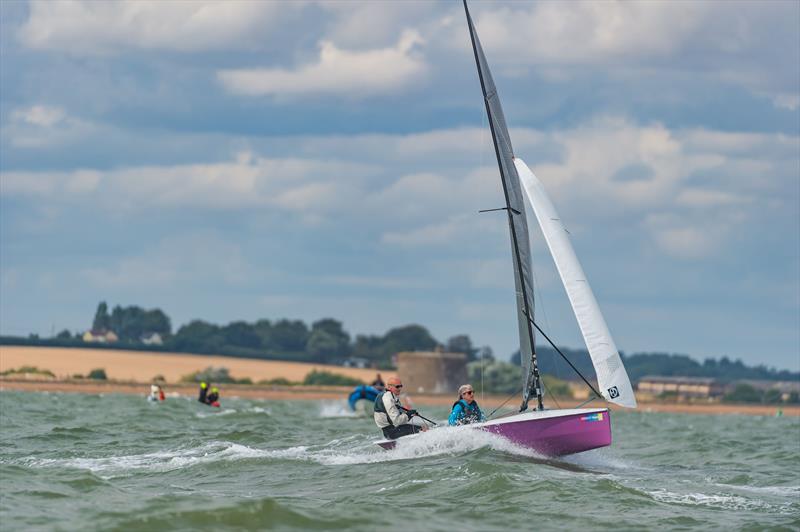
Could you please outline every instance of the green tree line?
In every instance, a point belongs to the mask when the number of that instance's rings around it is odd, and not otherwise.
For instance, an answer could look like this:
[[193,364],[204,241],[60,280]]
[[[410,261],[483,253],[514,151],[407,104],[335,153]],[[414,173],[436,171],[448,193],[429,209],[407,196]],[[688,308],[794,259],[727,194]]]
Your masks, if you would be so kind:
[[[779,370],[762,365],[748,366],[738,359],[734,361],[727,357],[718,359],[708,358],[700,362],[684,354],[652,353],[637,353],[630,355],[620,353],[625,367],[632,382],[636,382],[646,376],[681,376],[714,378],[724,382],[731,382],[741,380],[768,380],[785,381],[800,380],[800,372],[793,372],[786,370]],[[581,380],[575,372],[552,347],[537,346],[537,362],[541,373],[554,375],[562,379]],[[594,380],[594,371],[588,351],[584,349],[571,349],[559,348],[578,370],[590,380]],[[520,355],[518,350],[512,356],[512,363],[519,364]]]
[[[448,351],[465,353],[471,361],[481,354],[491,356],[491,348],[475,348],[467,334],[453,336],[445,343],[439,342],[423,325],[411,324],[393,328],[382,335],[357,335],[353,338],[344,328],[342,322],[332,318],[323,318],[308,325],[301,320],[281,319],[275,320],[263,319],[253,322],[235,321],[225,325],[218,325],[202,320],[194,320],[180,327],[173,334],[169,317],[161,309],[146,310],[137,306],[121,307],[116,305],[110,313],[106,302],[100,302],[91,327],[95,332],[112,331],[119,337],[119,347],[140,345],[144,337],[153,333],[160,334],[164,350],[205,354],[223,354],[247,357],[335,363],[341,363],[350,358],[359,358],[376,367],[390,367],[392,356],[398,352],[441,348]],[[57,337],[66,340],[72,338],[70,331],[64,331]]]
[[[129,349],[145,349],[204,354],[216,354],[257,358],[330,363],[340,363],[352,357],[366,360],[368,364],[381,368],[391,367],[391,357],[398,352],[441,348],[447,351],[466,353],[469,360],[495,361],[492,351],[488,346],[476,347],[467,333],[454,336],[442,344],[423,325],[411,324],[393,328],[382,335],[357,335],[353,338],[344,328],[342,322],[332,318],[323,318],[308,325],[301,320],[279,319],[275,320],[263,319],[254,322],[236,321],[222,326],[201,320],[194,320],[173,332],[170,318],[160,309],[147,310],[137,306],[116,306],[109,312],[106,302],[98,304],[91,328],[96,331],[112,330],[120,340],[115,344],[82,344],[81,333],[73,334],[65,330],[52,339],[40,339],[34,335],[27,339],[1,337],[0,344],[25,343],[33,345],[80,345]],[[747,366],[740,360],[708,358],[701,362],[683,354],[653,353],[637,353],[630,355],[620,353],[633,383],[646,375],[710,377],[726,382],[748,379],[757,380],[800,380],[800,373],[770,368],[763,365]],[[577,375],[554,349],[548,346],[537,346],[538,364],[541,373],[568,380],[580,380]],[[585,349],[560,348],[574,366],[592,381],[594,372],[588,353]],[[158,333],[164,343],[160,346],[145,346],[141,340],[151,333]],[[519,366],[520,356],[518,351],[511,356],[511,364]]]

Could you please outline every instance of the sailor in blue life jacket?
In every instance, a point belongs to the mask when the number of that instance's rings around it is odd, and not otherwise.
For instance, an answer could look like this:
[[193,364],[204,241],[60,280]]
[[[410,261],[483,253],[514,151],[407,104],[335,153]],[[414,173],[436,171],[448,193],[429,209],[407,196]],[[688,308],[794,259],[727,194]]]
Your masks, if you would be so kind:
[[464,384],[459,389],[459,399],[454,404],[450,415],[448,419],[448,424],[452,426],[469,424],[481,421],[485,421],[485,417],[474,398],[474,388],[469,384]]
[[428,428],[411,424],[410,419],[418,413],[415,409],[408,410],[403,408],[398,397],[403,387],[401,380],[397,377],[390,377],[386,385],[387,390],[379,393],[375,400],[374,407],[374,421],[387,439],[395,439],[422,431]]
[[362,385],[358,385],[348,397],[348,403],[351,410],[355,411],[357,401],[362,400],[366,400],[373,404],[380,391],[372,386]]
[[202,381],[200,383],[200,387],[198,401],[205,404],[206,402],[208,391],[208,385],[206,382]]

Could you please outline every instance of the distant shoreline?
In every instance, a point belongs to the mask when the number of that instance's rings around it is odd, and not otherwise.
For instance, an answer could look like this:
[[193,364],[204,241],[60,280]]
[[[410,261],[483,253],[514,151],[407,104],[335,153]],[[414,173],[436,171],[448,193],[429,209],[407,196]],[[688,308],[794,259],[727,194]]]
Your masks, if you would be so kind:
[[[34,380],[3,377],[0,381],[0,392],[15,391],[96,394],[124,394],[145,396],[149,391],[149,383],[76,380]],[[222,399],[233,397],[268,400],[319,400],[344,401],[353,387],[329,386],[288,386],[221,384]],[[800,405],[777,405],[710,403],[640,403],[636,411],[695,414],[775,416],[779,409],[786,417],[800,417]],[[453,394],[410,394],[415,405],[450,406],[454,400]],[[176,394],[193,398],[197,393],[197,385],[181,383],[177,384],[165,384],[164,388],[168,395]],[[494,409],[506,400],[508,396],[486,395],[480,401],[484,409]],[[570,408],[580,405],[580,400],[558,398],[561,408]],[[612,411],[627,410],[616,406],[593,402],[585,406],[590,407],[609,406]]]
[[[58,380],[68,380],[76,374],[86,375],[94,369],[104,369],[109,380],[121,382],[151,382],[158,376],[170,384],[179,383],[186,376],[209,367],[226,367],[234,379],[249,378],[255,383],[261,380],[283,378],[291,382],[302,382],[306,375],[314,370],[334,373],[356,379],[363,382],[371,382],[380,370],[334,366],[317,363],[241,358],[216,355],[197,355],[181,353],[141,351],[127,351],[110,349],[13,346],[0,345],[0,372],[27,366],[51,371]],[[385,371],[385,376],[392,375],[394,371]]]
[[[351,377],[367,383],[380,371],[385,379],[396,372],[287,361],[257,360],[231,357],[91,349],[75,349],[44,347],[0,346],[0,371],[27,366],[34,366],[54,372],[56,379],[39,378],[34,375],[0,377],[0,391],[15,390],[98,394],[118,393],[144,396],[149,390],[149,385],[156,375],[163,376],[165,392],[192,397],[197,393],[196,384],[182,382],[183,376],[210,366],[225,366],[233,378],[249,377],[256,383],[263,379],[284,378],[291,382],[301,382],[311,370],[325,371]],[[285,386],[262,384],[220,384],[222,398],[235,397],[272,400],[345,400],[353,387],[327,386]],[[719,403],[640,403],[638,412],[669,412],[703,414],[736,414],[774,416],[779,409],[787,416],[800,416],[800,405],[723,404]],[[414,404],[451,406],[455,399],[454,394],[428,394],[415,390],[412,383],[406,383]],[[491,411],[508,399],[508,395],[485,395],[478,399],[483,409]],[[76,374],[86,375],[94,368],[104,368],[109,381],[70,378]],[[548,400],[549,407],[576,407],[582,400],[557,398],[558,404]],[[592,407],[605,405],[598,400],[587,405]],[[512,407],[520,398],[514,398],[506,404]],[[621,408],[609,405],[613,411]]]

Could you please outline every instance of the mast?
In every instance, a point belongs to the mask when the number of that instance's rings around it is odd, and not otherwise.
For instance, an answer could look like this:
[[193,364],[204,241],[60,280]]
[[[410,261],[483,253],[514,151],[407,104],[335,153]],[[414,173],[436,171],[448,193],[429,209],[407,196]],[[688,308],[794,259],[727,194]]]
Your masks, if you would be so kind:
[[530,396],[535,394],[537,401],[537,410],[543,410],[542,390],[535,349],[535,338],[531,323],[533,316],[533,297],[530,267],[531,262],[525,210],[519,179],[514,163],[514,155],[499,98],[469,12],[466,0],[463,0],[474,55],[481,85],[485,105],[502,182],[511,239],[517,298],[518,324],[519,328],[521,363],[527,354],[530,358],[530,365],[526,375],[520,411],[527,410]]

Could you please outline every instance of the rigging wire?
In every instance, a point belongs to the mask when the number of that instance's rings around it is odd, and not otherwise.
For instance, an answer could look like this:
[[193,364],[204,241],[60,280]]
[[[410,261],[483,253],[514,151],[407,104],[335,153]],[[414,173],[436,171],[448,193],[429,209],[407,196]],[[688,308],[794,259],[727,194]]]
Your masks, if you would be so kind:
[[542,380],[542,386],[545,390],[545,392],[553,401],[558,409],[561,409],[561,407],[555,396],[550,390],[548,386],[544,383],[544,380]]
[[530,322],[552,346],[556,351],[570,366],[581,378],[584,382],[595,394],[599,398],[603,398],[603,397],[586,378],[553,342],[531,317],[528,315],[528,319]]
[[503,403],[496,408],[487,416],[486,415],[487,419],[490,419],[494,414],[496,412],[506,404],[513,398],[523,391],[523,390],[522,386],[519,390],[515,390]]
[[[480,118],[481,117],[480,137],[479,158],[479,171],[483,168],[485,153],[485,126],[486,114],[483,108],[483,104],[477,107]],[[482,348],[481,353],[481,402],[485,403],[485,375],[484,352]]]
[[593,401],[598,397],[589,397],[587,400],[581,403],[574,408],[577,408],[575,409],[580,408]]
[[[553,330],[549,323],[549,320],[546,308],[545,300],[539,287],[539,283],[537,282],[536,267],[537,261],[533,260],[531,262],[531,271],[533,279],[533,285],[534,295],[538,304],[534,307],[538,309],[537,314],[542,318],[545,328],[549,330]],[[561,379],[561,367],[558,363],[554,353],[552,355],[553,366],[555,370],[556,378]],[[535,248],[531,245],[531,253],[533,253]]]
[[481,349],[481,402],[484,402],[485,396],[485,390],[484,379],[485,375],[484,354],[484,349]]
[[[538,314],[542,316],[546,327],[549,329],[549,322],[544,299],[537,280],[536,269],[536,265],[537,261],[532,260],[531,262],[532,288],[534,292],[534,301],[536,301],[533,308],[538,308]],[[561,408],[559,403],[542,378],[541,383],[546,393],[553,401],[557,408]],[[554,363],[556,378],[561,379],[560,370],[559,365]],[[535,248],[531,246],[531,254]],[[555,363],[555,355],[552,355]]]

